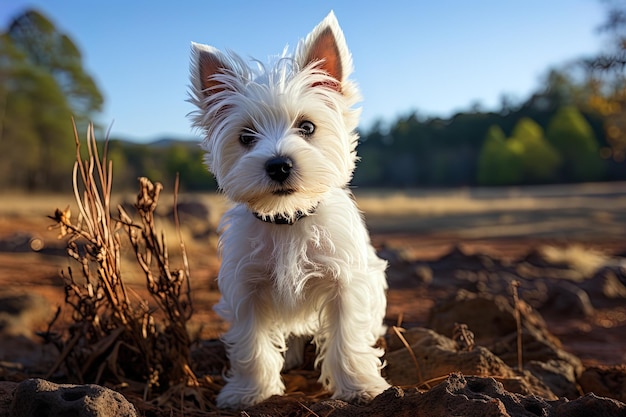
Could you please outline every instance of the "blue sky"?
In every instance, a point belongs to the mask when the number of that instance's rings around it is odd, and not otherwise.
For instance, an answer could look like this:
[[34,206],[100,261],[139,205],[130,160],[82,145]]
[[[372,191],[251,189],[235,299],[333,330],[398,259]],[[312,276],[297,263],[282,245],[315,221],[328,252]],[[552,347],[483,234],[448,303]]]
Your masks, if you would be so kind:
[[167,1],[3,0],[0,4],[0,25],[4,30],[12,17],[28,7],[37,8],[50,18],[58,29],[70,35],[83,53],[85,67],[95,79],[105,96],[105,110],[98,121],[106,125],[113,123],[112,136],[144,141],[170,136],[185,138],[195,135],[186,116],[193,108],[186,102],[187,94],[190,41],[196,41],[265,61],[288,45],[292,48],[333,8],[353,54],[356,78],[364,95],[362,125],[366,130],[377,118],[387,122],[415,110],[424,115],[447,116],[479,102],[485,109],[497,109],[502,93],[521,100],[538,87],[548,68],[599,51],[603,42],[596,29],[606,14],[600,0],[501,0],[303,1],[197,0]]

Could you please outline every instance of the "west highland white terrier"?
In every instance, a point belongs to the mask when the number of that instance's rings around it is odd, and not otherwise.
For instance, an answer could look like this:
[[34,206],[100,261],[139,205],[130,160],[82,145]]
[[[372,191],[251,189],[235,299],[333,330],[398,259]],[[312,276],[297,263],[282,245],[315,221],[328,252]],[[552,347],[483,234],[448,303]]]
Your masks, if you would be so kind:
[[311,335],[317,348],[316,365],[321,365],[320,381],[336,398],[351,401],[367,401],[390,386],[381,375],[383,350],[374,346],[385,330],[382,323],[386,307],[386,262],[377,257],[361,215],[348,188],[356,164],[357,126],[360,110],[352,108],[360,99],[356,84],[348,78],[352,71],[352,58],[335,16],[332,12],[297,46],[294,56],[283,55],[267,67],[257,61],[254,69],[235,53],[224,53],[211,46],[192,44],[191,101],[198,109],[191,114],[193,125],[204,132],[205,163],[216,178],[220,188],[235,205],[223,217],[220,227],[220,249],[222,262],[217,282],[222,296],[214,310],[231,325],[223,337],[230,363],[225,385],[216,399],[220,408],[241,408],[285,392],[280,371],[303,360],[302,343],[296,343],[288,350],[287,342]]

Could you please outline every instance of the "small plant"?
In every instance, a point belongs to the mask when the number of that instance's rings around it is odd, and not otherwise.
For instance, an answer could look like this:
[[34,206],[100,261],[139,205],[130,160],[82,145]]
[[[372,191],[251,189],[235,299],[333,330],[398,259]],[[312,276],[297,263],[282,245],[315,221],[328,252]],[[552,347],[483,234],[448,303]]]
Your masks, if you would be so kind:
[[457,350],[462,351],[472,351],[475,346],[475,337],[473,332],[469,328],[467,324],[463,323],[455,323],[453,329],[453,333],[452,340],[456,343]]
[[[80,265],[78,274],[70,267],[62,274],[65,281],[65,300],[72,313],[72,321],[65,337],[57,337],[56,342],[62,354],[48,376],[64,364],[69,377],[81,383],[87,382],[100,383],[107,378],[137,391],[142,390],[144,401],[161,393],[170,398],[174,396],[164,394],[168,389],[181,388],[181,399],[188,387],[198,386],[198,382],[190,367],[190,339],[185,326],[192,313],[188,266],[184,244],[181,238],[182,268],[172,270],[164,235],[156,231],[154,214],[162,187],[159,183],[154,184],[146,178],[139,178],[139,193],[135,207],[140,220],[137,224],[122,207],[118,206],[119,218],[111,214],[112,166],[106,155],[106,143],[100,159],[92,125],[87,136],[88,160],[81,159],[80,142],[75,129],[76,157],[73,173],[73,186],[78,212],[77,220],[73,220],[69,207],[64,210],[57,209],[52,219],[56,221],[61,237],[67,237],[67,254]],[[135,253],[137,261],[145,275],[150,301],[143,299],[126,285],[122,277],[120,249],[126,237]]]

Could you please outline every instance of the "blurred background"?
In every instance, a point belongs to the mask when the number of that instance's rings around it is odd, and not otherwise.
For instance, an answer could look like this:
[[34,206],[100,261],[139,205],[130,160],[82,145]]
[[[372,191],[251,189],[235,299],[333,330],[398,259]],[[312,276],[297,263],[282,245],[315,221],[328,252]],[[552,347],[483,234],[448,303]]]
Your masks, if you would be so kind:
[[626,3],[622,1],[582,0],[506,2],[486,1],[477,4],[455,1],[431,2],[399,1],[383,6],[366,3],[357,10],[347,4],[263,2],[252,4],[236,1],[224,3],[192,1],[174,5],[113,2],[86,5],[78,1],[54,2],[9,0],[0,7],[0,191],[71,191],[70,171],[74,160],[73,116],[82,138],[90,121],[96,124],[97,139],[110,138],[109,155],[113,161],[115,190],[135,189],[135,178],[144,175],[170,186],[178,171],[183,191],[214,191],[217,185],[202,165],[199,133],[192,130],[185,115],[194,109],[187,101],[189,42],[206,43],[264,61],[288,44],[291,50],[333,7],[354,56],[355,75],[364,94],[359,166],[352,184],[360,189],[398,189],[555,184],[626,180],[626,101],[624,71],[626,60]]

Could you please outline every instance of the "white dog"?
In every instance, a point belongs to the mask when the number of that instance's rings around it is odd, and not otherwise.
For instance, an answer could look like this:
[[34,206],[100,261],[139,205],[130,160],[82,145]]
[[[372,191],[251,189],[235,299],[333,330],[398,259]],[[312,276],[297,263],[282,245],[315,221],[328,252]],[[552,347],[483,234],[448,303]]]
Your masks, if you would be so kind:
[[317,347],[317,364],[321,364],[320,382],[339,399],[363,401],[373,398],[390,386],[380,375],[382,350],[373,346],[385,330],[382,323],[386,307],[386,262],[376,256],[362,218],[348,189],[356,161],[358,110],[352,108],[360,97],[355,83],[348,79],[352,71],[352,59],[336,19],[332,11],[298,46],[293,57],[284,55],[269,67],[259,64],[252,70],[238,55],[223,53],[211,46],[192,44],[192,83],[191,100],[198,108],[192,115],[194,125],[203,131],[206,163],[223,191],[236,205],[225,214],[220,227],[222,263],[218,281],[222,297],[214,309],[232,325],[223,337],[231,366],[226,376],[226,384],[217,398],[217,406],[235,408],[248,406],[285,392],[280,370],[302,359],[302,352],[287,352],[287,339],[311,334]]

